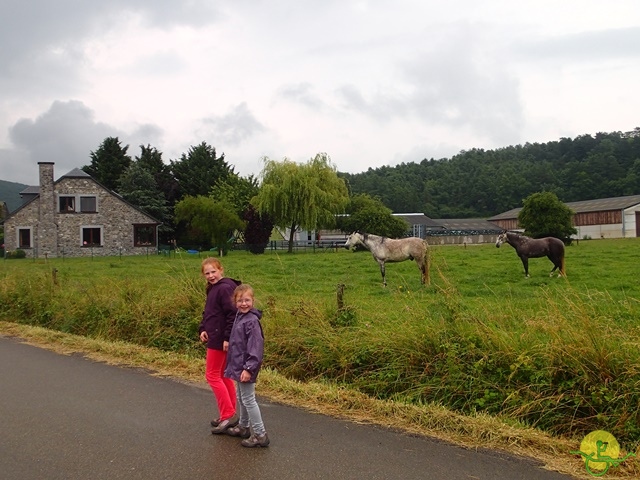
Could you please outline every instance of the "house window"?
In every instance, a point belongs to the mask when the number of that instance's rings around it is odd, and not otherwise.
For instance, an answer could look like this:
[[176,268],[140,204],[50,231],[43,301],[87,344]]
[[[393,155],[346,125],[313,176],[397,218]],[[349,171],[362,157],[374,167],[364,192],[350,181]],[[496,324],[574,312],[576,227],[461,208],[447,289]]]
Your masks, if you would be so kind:
[[18,248],[24,249],[27,248],[32,248],[32,228],[17,228],[18,240]]
[[70,213],[75,212],[75,196],[59,196],[59,213]]
[[82,227],[82,247],[91,247],[102,246],[102,227]]
[[93,213],[97,212],[96,203],[97,205],[97,200],[95,196],[80,196],[80,211],[84,213]]
[[139,224],[134,226],[134,246],[140,247],[141,246],[156,246],[156,228],[155,224]]

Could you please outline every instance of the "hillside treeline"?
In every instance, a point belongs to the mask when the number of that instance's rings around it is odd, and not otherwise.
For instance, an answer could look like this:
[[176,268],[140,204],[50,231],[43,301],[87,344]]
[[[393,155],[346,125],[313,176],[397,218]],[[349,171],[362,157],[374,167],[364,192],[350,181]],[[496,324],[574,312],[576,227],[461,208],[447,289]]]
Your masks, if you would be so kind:
[[640,127],[630,132],[599,133],[594,136],[588,134],[546,143],[529,143],[492,150],[475,149],[464,151],[450,159],[425,159],[418,163],[403,163],[393,167],[385,166],[357,174],[339,173],[347,181],[352,194],[363,193],[379,197],[383,203],[397,213],[410,212],[422,212],[432,218],[459,218],[488,217],[522,205],[522,201],[531,194],[540,191],[552,191],[564,202],[640,194]]

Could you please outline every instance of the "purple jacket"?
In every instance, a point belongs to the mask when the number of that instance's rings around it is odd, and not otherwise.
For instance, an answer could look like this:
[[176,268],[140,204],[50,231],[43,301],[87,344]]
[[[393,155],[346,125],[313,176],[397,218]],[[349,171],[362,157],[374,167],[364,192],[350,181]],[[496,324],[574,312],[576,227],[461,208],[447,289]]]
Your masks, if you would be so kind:
[[256,382],[257,377],[263,360],[264,344],[264,337],[260,321],[263,313],[259,310],[253,308],[245,314],[238,312],[234,323],[229,342],[229,348],[227,356],[227,363],[224,376],[233,380],[240,381],[240,376],[243,370],[248,370],[251,374],[250,382]]
[[235,288],[242,282],[225,277],[222,277],[219,281],[214,284],[207,284],[207,297],[203,313],[203,317],[199,327],[199,333],[206,331],[208,336],[207,349],[223,350],[223,342],[229,340],[231,331],[237,310],[232,298]]

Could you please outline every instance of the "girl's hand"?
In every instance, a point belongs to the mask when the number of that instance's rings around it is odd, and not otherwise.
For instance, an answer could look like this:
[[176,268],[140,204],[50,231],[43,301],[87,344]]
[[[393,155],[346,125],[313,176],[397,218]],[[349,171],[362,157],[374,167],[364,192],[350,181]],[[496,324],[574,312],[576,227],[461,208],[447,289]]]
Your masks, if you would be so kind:
[[227,352],[228,351],[229,343],[228,341],[224,341],[223,344],[223,351]]
[[208,340],[208,335],[206,331],[204,331],[200,333],[200,340],[203,342],[207,342]]
[[250,381],[251,377],[251,373],[247,370],[243,370],[240,376],[240,381],[242,382],[246,382]]

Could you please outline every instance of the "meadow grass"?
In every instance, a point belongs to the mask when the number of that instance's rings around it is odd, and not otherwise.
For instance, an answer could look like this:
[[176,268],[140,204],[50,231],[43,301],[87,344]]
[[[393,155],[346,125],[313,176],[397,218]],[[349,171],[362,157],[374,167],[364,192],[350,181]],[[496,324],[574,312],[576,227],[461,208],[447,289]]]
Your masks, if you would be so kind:
[[[387,288],[383,288],[379,268],[368,252],[330,251],[299,253],[268,252],[262,256],[236,251],[223,258],[226,276],[253,284],[263,317],[266,340],[265,365],[284,378],[309,384],[329,382],[374,399],[416,406],[435,405],[468,416],[489,415],[515,426],[529,426],[559,437],[578,438],[595,429],[609,430],[630,452],[640,446],[640,329],[640,284],[637,273],[640,245],[639,239],[584,241],[566,249],[567,278],[548,277],[552,264],[546,259],[531,259],[528,280],[513,249],[506,245],[431,246],[431,285],[421,286],[417,265],[407,262],[387,265]],[[129,342],[201,359],[203,348],[196,338],[204,300],[204,281],[200,275],[201,256],[181,254],[171,256],[119,257],[85,259],[11,260],[0,262],[0,319],[48,328],[87,337]],[[343,308],[338,308],[338,285],[344,285]]]

